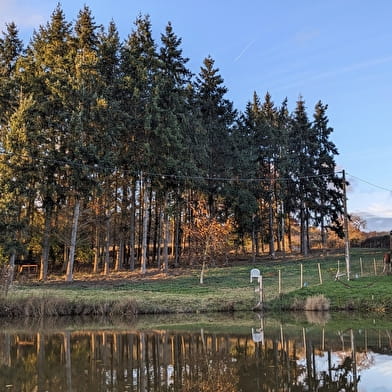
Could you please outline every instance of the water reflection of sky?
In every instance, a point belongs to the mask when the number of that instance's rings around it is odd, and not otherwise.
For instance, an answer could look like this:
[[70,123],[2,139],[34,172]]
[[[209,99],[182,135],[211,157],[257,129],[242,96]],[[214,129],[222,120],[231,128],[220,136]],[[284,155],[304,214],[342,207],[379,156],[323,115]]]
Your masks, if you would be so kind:
[[[388,355],[378,354],[370,351],[366,353],[366,361],[358,361],[358,375],[360,375],[360,380],[358,384],[358,392],[392,392],[392,358]],[[328,357],[326,353],[323,355],[316,355],[315,357],[316,369],[317,373],[328,372]],[[342,362],[345,356],[350,356],[349,352],[336,352],[331,355],[332,364],[334,368],[336,368],[343,363]],[[306,367],[306,358],[298,360],[298,364]]]
[[373,367],[361,371],[361,378],[360,382],[358,386],[360,392],[392,392],[392,360],[391,356],[379,354],[373,354],[375,362]]

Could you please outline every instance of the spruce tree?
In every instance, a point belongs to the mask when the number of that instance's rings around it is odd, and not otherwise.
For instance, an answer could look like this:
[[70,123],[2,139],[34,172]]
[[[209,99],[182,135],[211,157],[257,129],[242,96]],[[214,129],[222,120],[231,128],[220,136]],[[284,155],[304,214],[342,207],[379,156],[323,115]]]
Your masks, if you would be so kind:
[[315,180],[317,184],[317,203],[315,207],[315,215],[316,223],[320,225],[321,233],[321,241],[324,248],[326,245],[326,229],[331,228],[337,232],[341,232],[341,224],[339,220],[343,213],[343,185],[341,180],[336,173],[336,168],[335,157],[338,153],[336,146],[330,139],[333,129],[328,125],[329,121],[326,112],[329,107],[318,100],[314,110],[312,127],[317,139],[317,147],[315,159],[316,171],[317,176]]
[[[191,73],[186,66],[188,59],[182,56],[181,39],[176,36],[170,23],[168,23],[164,32],[161,36],[161,45],[159,53],[159,64],[154,92],[154,99],[157,111],[153,129],[153,137],[151,141],[151,147],[154,152],[154,158],[150,164],[154,172],[166,174],[165,178],[156,177],[152,179],[157,189],[157,195],[163,204],[163,225],[164,248],[163,252],[164,258],[164,271],[168,268],[167,248],[169,233],[169,214],[175,219],[176,233],[178,233],[179,217],[180,186],[178,176],[188,175],[192,168],[192,160],[187,147],[187,138],[191,122],[189,113],[191,113],[188,98],[188,87],[191,82]],[[176,252],[175,264],[178,263],[179,238],[176,234]]]
[[152,36],[151,23],[148,16],[139,16],[135,22],[135,28],[129,36],[122,49],[121,58],[121,67],[122,81],[121,85],[122,109],[127,116],[126,124],[120,137],[123,147],[123,163],[133,174],[131,194],[132,194],[132,204],[130,236],[130,267],[134,268],[135,228],[134,220],[136,211],[135,197],[137,180],[140,191],[141,221],[141,272],[145,273],[147,265],[147,238],[148,218],[147,194],[150,188],[151,180],[149,173],[151,162],[154,158],[154,152],[151,148],[153,135],[154,123],[156,119],[157,106],[153,98],[158,64],[158,57],[155,43]]
[[[118,176],[121,165],[116,158],[123,159],[117,154],[121,149],[119,142],[119,136],[122,131],[125,118],[121,110],[120,77],[120,54],[121,46],[118,32],[115,23],[111,21],[106,31],[102,26],[98,35],[97,53],[98,57],[97,67],[99,80],[98,103],[94,116],[95,130],[100,136],[100,140],[97,146],[100,164],[105,169],[97,173],[98,181],[106,186],[104,194],[100,199],[105,199],[106,206],[98,207],[103,203],[97,199],[98,210],[106,211],[103,217],[106,223],[103,228],[105,232],[107,250],[109,238],[113,236],[113,249],[115,249],[114,239],[119,233],[119,253],[116,259],[115,270],[121,269],[124,263],[125,247],[125,238],[128,201],[128,186],[127,182],[128,176],[122,174]],[[93,235],[95,239],[91,242],[95,243],[94,272],[98,270],[99,241],[100,226],[96,225]],[[118,219],[118,224],[114,224],[116,218],[117,202],[121,210]],[[104,272],[108,273],[109,262],[107,253]],[[117,192],[123,200],[118,201],[116,196]],[[96,219],[100,221],[100,216],[98,212]],[[116,187],[122,188],[119,193]]]
[[97,49],[98,45],[97,26],[89,8],[86,6],[80,11],[74,27],[75,33],[73,39],[73,72],[71,77],[72,95],[69,108],[70,112],[69,126],[66,143],[66,161],[68,165],[68,203],[73,206],[73,214],[69,256],[66,274],[66,280],[70,282],[73,278],[73,269],[81,205],[83,200],[91,195],[98,185],[94,173],[94,168],[98,168],[105,160],[105,155],[110,149],[104,150],[100,148],[102,141],[102,134],[96,131],[96,122],[97,114],[101,109],[102,101],[99,94],[102,81],[99,76]]
[[21,233],[25,221],[20,213],[26,205],[26,192],[25,183],[16,182],[17,176],[16,166],[12,165],[20,160],[20,155],[17,159],[14,154],[18,153],[9,142],[11,130],[11,123],[13,112],[17,109],[20,96],[20,86],[17,79],[16,68],[16,64],[23,51],[23,42],[19,39],[18,30],[14,22],[12,22],[6,25],[6,31],[2,33],[0,40],[0,173],[0,192],[1,196],[0,209],[0,251],[10,258],[10,262],[12,270],[17,251],[22,251],[22,241],[17,240],[22,238]]
[[294,196],[300,224],[301,253],[306,256],[309,250],[308,233],[310,219],[310,215],[316,195],[316,186],[314,180],[316,174],[315,169],[315,156],[317,144],[315,133],[308,118],[304,101],[301,96],[297,102],[290,128],[290,141],[289,152],[292,164],[291,169],[292,177],[295,182],[295,191]]
[[197,107],[200,113],[200,125],[203,133],[201,141],[205,148],[205,153],[199,159],[199,165],[204,177],[208,178],[204,184],[204,188],[208,198],[208,206],[210,214],[214,217],[218,212],[218,200],[223,194],[223,183],[218,179],[230,177],[232,172],[233,163],[231,131],[237,116],[236,112],[233,108],[233,104],[225,96],[227,92],[227,88],[223,85],[223,79],[219,73],[219,69],[214,67],[214,60],[210,57],[206,57],[204,61],[195,83],[196,101]]

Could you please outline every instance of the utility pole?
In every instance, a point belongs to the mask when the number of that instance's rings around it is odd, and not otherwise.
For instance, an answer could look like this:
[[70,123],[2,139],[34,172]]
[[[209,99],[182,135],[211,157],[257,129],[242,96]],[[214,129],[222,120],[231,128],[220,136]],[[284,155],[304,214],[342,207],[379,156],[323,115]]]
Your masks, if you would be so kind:
[[347,204],[347,200],[346,183],[345,170],[342,171],[343,181],[343,196],[344,218],[344,228],[345,250],[345,256],[346,266],[347,280],[350,280],[350,257],[349,228],[348,221]]

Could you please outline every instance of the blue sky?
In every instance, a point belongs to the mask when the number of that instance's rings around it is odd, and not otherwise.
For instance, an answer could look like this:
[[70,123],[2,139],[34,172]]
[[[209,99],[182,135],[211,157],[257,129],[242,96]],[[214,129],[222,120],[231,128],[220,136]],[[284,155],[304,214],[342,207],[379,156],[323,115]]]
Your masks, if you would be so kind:
[[[262,98],[268,90],[277,106],[287,97],[290,110],[294,109],[296,101],[301,94],[305,100],[310,117],[317,100],[329,105],[328,114],[333,131],[332,138],[340,151],[336,161],[340,169],[345,168],[349,182],[348,211],[360,215],[368,221],[367,230],[392,230],[392,178],[390,167],[392,140],[391,124],[392,106],[391,96],[392,76],[392,0],[365,1],[359,0],[286,0],[276,1],[252,0],[248,1],[218,0],[183,1],[175,0],[120,0],[112,1],[64,0],[61,5],[69,21],[74,21],[80,9],[86,4],[90,7],[97,23],[107,26],[111,19],[116,23],[122,39],[126,38],[133,28],[133,22],[139,13],[150,15],[154,34],[157,40],[168,21],[172,22],[176,34],[181,37],[184,55],[190,58],[188,65],[194,73],[198,72],[204,58],[209,55],[213,57],[229,91],[228,97],[239,111],[243,109],[255,90]],[[0,0],[0,26],[3,31],[6,22],[15,21],[25,44],[31,38],[33,29],[48,21],[58,1],[42,0]]]

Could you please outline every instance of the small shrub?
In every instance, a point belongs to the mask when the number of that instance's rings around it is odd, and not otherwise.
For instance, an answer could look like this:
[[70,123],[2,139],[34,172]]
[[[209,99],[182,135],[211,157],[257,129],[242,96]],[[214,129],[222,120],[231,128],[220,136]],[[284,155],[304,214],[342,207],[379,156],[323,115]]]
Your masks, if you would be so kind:
[[327,298],[322,294],[318,295],[312,296],[311,297],[307,297],[304,306],[304,310],[309,311],[326,311],[330,309],[330,302],[328,298]]

